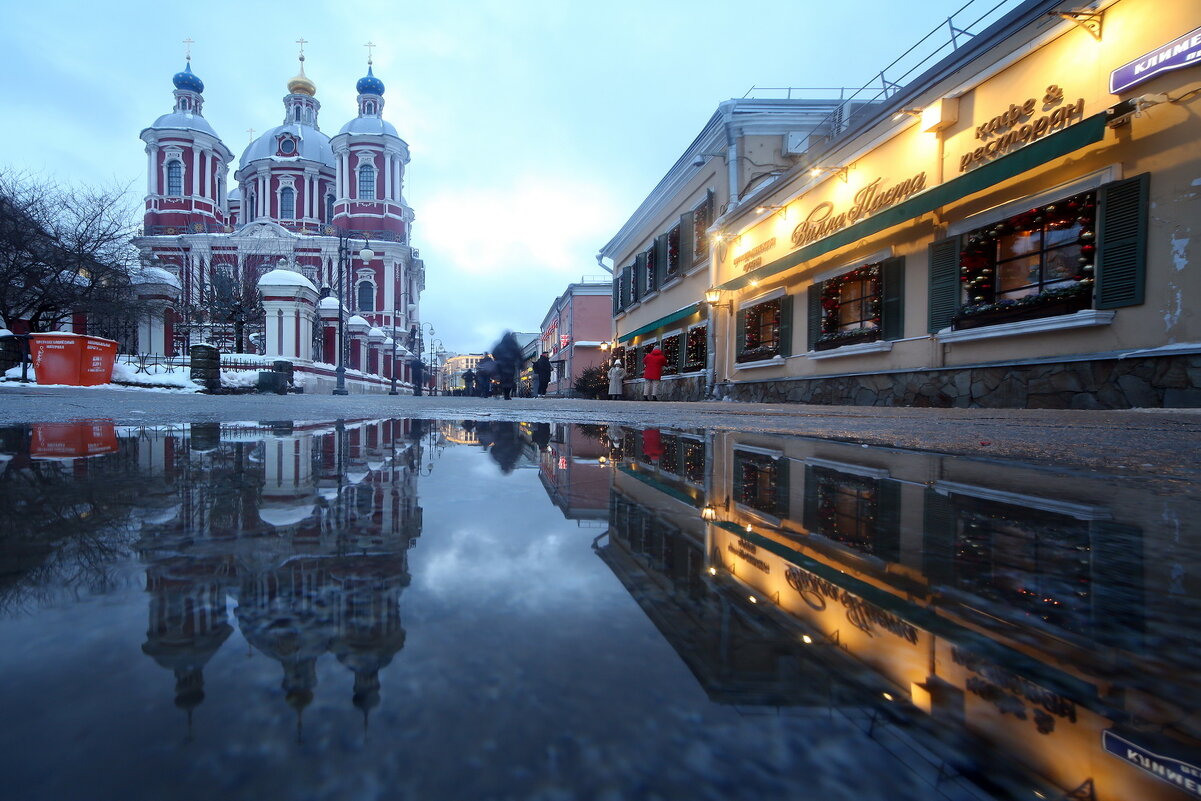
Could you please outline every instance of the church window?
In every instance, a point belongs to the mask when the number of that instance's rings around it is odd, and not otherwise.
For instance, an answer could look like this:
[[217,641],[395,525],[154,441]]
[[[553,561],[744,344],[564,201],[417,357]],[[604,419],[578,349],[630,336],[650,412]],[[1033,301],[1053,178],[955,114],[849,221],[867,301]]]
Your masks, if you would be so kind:
[[364,311],[369,312],[374,311],[374,285],[367,281],[363,281],[358,284],[357,293],[357,311]]
[[362,200],[375,200],[375,168],[371,165],[362,165],[359,169],[359,175],[358,198]]
[[167,163],[167,195],[171,197],[182,197],[183,193],[182,186],[182,165],[180,161],[172,160]]
[[283,138],[279,144],[280,152],[286,155],[293,155],[296,151],[296,141],[290,138]]
[[334,215],[334,196],[328,193],[325,197],[325,222],[332,222]]
[[280,194],[280,219],[295,219],[295,190],[291,188],[283,188]]

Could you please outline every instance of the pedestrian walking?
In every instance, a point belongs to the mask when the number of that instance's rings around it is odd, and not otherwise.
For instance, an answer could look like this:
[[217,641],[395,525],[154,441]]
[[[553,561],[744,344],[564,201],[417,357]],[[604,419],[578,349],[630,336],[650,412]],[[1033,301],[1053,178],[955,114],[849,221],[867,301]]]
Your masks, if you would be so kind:
[[643,359],[643,376],[644,380],[643,391],[644,398],[649,400],[658,401],[658,392],[663,368],[666,363],[666,358],[657,345]]
[[547,354],[548,353],[542,352],[538,359],[533,362],[532,368],[537,380],[535,395],[537,397],[544,397],[550,380],[552,370],[552,366]]
[[488,354],[477,363],[476,370],[476,375],[477,395],[482,398],[490,397],[492,393],[492,381],[496,374],[496,364],[490,353]]
[[476,376],[474,371],[469,368],[463,373],[464,389],[464,395],[470,397],[474,395],[475,383]]
[[613,400],[618,400],[623,398],[624,391],[623,382],[626,375],[626,370],[619,360],[614,360],[608,371],[608,377],[609,381],[608,390],[608,399]]
[[512,332],[506,332],[492,350],[492,356],[496,366],[496,377],[505,400],[511,400],[513,391],[517,383],[517,376],[522,364],[521,348]]

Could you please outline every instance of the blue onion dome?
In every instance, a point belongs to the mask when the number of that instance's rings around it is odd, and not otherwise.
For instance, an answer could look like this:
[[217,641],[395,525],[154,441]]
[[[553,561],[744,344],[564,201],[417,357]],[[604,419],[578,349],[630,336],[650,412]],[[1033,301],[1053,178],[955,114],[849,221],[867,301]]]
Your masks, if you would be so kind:
[[191,72],[190,59],[185,67],[185,70],[174,75],[172,80],[174,85],[177,89],[195,92],[202,93],[204,89],[204,85],[200,78],[199,78]]
[[357,82],[356,87],[359,94],[371,94],[383,96],[385,89],[383,82],[374,76],[372,71],[372,67],[369,64],[368,74]]

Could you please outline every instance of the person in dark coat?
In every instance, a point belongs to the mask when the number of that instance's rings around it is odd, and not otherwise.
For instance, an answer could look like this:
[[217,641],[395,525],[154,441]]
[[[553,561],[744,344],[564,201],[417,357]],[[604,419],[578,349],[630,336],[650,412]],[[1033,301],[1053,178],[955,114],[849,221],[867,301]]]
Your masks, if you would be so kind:
[[475,383],[475,372],[469,368],[463,373],[464,389],[464,395],[470,397],[474,395]]
[[423,393],[423,386],[425,378],[424,373],[425,366],[419,357],[415,357],[410,361],[413,389],[413,394],[420,397]]
[[543,352],[538,359],[533,362],[532,369],[537,379],[535,395],[540,398],[545,396],[552,372],[552,366],[547,354]]
[[476,386],[477,390],[476,394],[480,397],[485,398],[490,397],[492,393],[492,381],[496,374],[496,367],[495,362],[489,353],[478,362],[476,368]]
[[517,383],[517,376],[522,364],[522,357],[521,348],[512,332],[506,332],[494,347],[492,353],[493,359],[496,365],[496,377],[505,400],[511,400],[513,391]]

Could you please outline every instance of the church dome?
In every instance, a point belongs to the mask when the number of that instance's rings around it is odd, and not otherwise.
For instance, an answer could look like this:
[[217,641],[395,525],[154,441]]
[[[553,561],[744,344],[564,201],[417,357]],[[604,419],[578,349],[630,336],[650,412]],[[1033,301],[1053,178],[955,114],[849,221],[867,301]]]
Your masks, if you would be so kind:
[[288,82],[287,86],[289,94],[302,94],[310,96],[315,96],[316,92],[316,86],[304,73],[303,55],[301,57],[300,72]]
[[367,75],[359,80],[356,84],[356,88],[359,94],[366,94],[383,95],[385,90],[383,82],[373,75],[372,68],[369,64]]
[[184,70],[174,75],[172,81],[175,87],[180,90],[202,93],[204,89],[204,85],[200,78],[191,72],[190,61],[188,61]]
[[[304,124],[288,123],[268,130],[249,145],[239,159],[239,169],[259,159],[271,159],[290,162],[298,158],[319,163],[331,168],[335,166],[334,154],[328,137],[313,127]],[[284,133],[291,134],[297,142],[297,149],[295,155],[287,157],[277,157],[278,137]]]
[[339,134],[368,134],[393,136],[399,138],[396,128],[390,123],[377,116],[362,116],[351,120],[341,127]]

